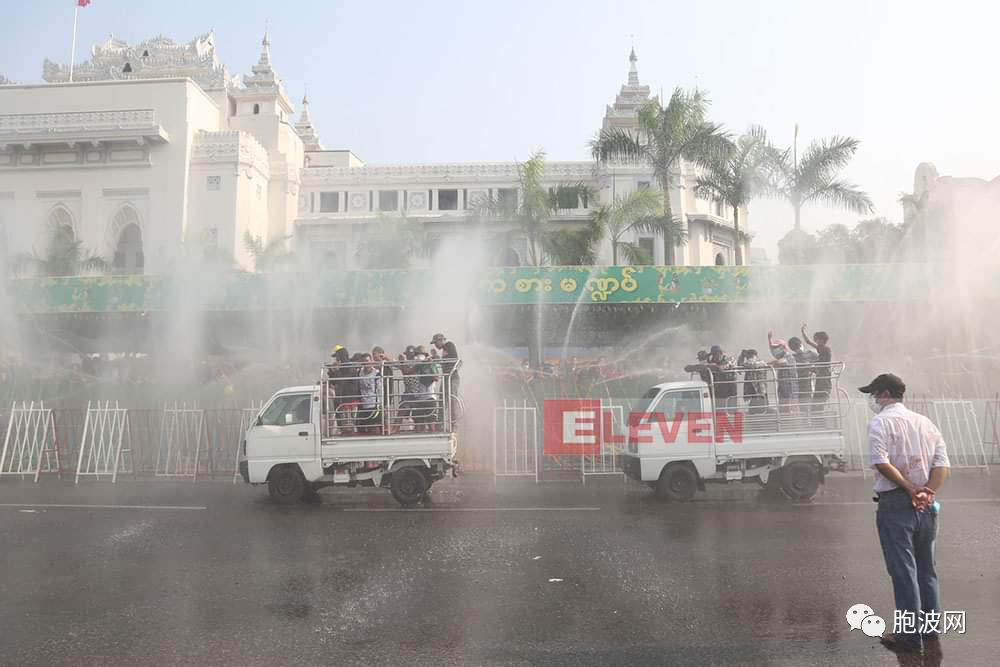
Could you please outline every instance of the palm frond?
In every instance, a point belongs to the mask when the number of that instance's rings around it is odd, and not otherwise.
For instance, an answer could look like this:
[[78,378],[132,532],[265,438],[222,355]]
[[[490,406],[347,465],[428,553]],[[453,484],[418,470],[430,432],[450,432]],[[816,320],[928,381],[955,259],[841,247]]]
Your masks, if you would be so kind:
[[825,184],[825,186],[814,191],[804,201],[817,200],[824,201],[834,206],[859,214],[870,214],[874,209],[874,205],[868,194],[861,190],[855,185],[839,180],[834,180]]
[[828,139],[815,141],[810,144],[800,158],[798,163],[799,181],[805,186],[812,184],[819,184],[831,178],[839,171],[847,166],[860,144],[860,140],[850,137],[833,136]]
[[642,160],[647,155],[647,146],[631,132],[622,128],[602,129],[590,144],[592,156],[597,162],[605,163],[610,162],[634,162]]
[[646,250],[636,243],[626,242],[618,242],[617,247],[618,251],[627,264],[632,265],[646,265],[652,263],[652,259]]

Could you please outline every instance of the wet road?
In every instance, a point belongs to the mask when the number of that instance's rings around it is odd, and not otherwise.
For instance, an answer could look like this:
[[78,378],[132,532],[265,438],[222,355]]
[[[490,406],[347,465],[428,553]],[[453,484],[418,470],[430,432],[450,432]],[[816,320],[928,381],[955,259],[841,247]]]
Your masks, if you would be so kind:
[[[118,485],[0,482],[0,662],[7,664],[584,664],[897,665],[897,658],[858,630],[850,632],[844,613],[855,603],[866,603],[891,623],[892,597],[874,531],[868,480],[840,478],[812,505],[796,506],[764,499],[751,486],[716,490],[700,501],[681,505],[656,502],[645,487],[606,480],[586,485],[504,483],[494,492],[491,482],[466,479],[435,485],[434,504],[423,511],[399,510],[386,491],[323,490],[321,504],[292,507],[273,506],[264,489],[218,482],[123,482]],[[943,665],[996,665],[1000,635],[1000,479],[971,475],[953,478],[943,495],[939,561],[944,609],[966,611],[966,634],[947,634],[942,643]],[[940,664],[928,658],[901,664]]]

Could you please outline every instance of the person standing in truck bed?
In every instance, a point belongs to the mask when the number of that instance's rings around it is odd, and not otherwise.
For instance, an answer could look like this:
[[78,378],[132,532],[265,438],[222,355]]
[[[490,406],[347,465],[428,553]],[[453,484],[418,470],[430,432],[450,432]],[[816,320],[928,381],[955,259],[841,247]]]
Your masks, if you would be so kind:
[[454,370],[457,364],[459,357],[455,343],[446,339],[443,333],[437,333],[432,338],[431,342],[437,349],[441,351],[442,365],[442,373],[446,378],[450,373],[451,381],[450,393],[454,395],[458,395],[460,378],[458,372]]

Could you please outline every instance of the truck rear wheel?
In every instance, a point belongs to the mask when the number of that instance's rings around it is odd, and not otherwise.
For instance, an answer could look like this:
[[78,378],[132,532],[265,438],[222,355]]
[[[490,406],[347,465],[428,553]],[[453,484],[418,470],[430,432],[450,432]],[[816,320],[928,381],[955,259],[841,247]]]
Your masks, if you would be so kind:
[[791,500],[808,500],[814,497],[818,491],[820,480],[820,474],[816,465],[805,461],[794,461],[781,468],[781,489]]
[[683,502],[691,500],[698,490],[698,476],[692,465],[681,463],[673,463],[666,466],[662,472],[656,486],[656,494],[660,497],[674,501]]
[[284,465],[273,468],[268,479],[268,490],[271,498],[277,503],[287,505],[299,503],[303,500],[307,490],[305,479],[297,465]]
[[411,507],[422,501],[429,487],[428,480],[421,470],[416,467],[405,467],[393,472],[390,487],[393,496],[403,507]]

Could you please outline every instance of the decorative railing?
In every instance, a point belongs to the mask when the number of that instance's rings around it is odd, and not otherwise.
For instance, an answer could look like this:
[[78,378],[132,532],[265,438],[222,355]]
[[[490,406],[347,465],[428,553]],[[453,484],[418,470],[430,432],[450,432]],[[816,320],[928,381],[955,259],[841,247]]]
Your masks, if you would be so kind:
[[10,136],[46,134],[57,134],[84,131],[135,130],[156,129],[158,125],[155,111],[150,109],[130,110],[50,113],[24,114],[0,114],[0,136]]

